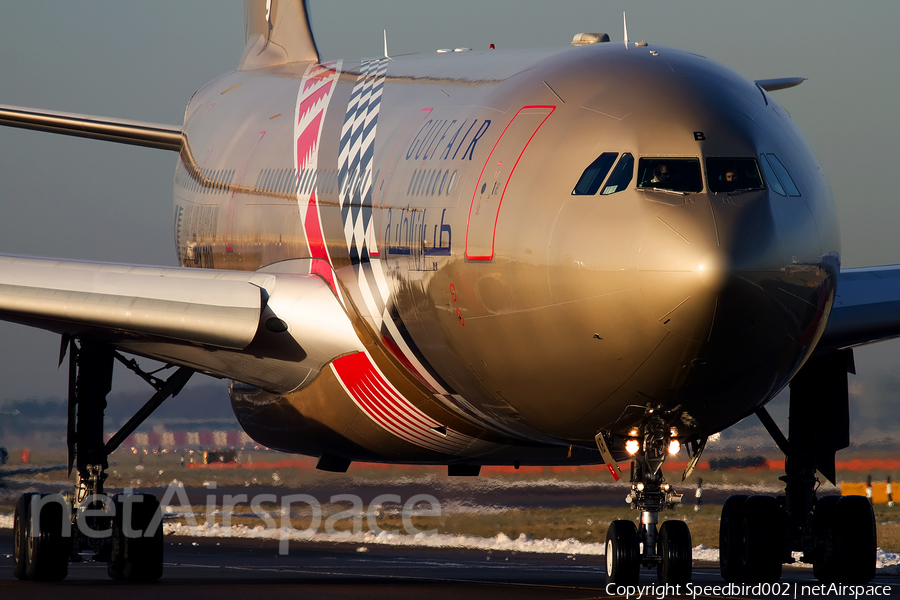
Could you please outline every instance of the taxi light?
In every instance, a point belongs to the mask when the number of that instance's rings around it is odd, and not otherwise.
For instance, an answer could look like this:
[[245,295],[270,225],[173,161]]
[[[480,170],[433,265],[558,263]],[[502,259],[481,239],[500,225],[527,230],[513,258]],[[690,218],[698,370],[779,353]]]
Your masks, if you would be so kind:
[[627,439],[625,446],[626,451],[629,455],[633,455],[637,453],[640,448],[640,442],[636,439]]
[[669,443],[668,450],[669,454],[673,455],[677,454],[680,450],[680,443],[677,439],[672,439]]
[[639,491],[643,491],[645,486],[644,485],[643,483],[639,482],[638,484],[637,482],[636,489]]

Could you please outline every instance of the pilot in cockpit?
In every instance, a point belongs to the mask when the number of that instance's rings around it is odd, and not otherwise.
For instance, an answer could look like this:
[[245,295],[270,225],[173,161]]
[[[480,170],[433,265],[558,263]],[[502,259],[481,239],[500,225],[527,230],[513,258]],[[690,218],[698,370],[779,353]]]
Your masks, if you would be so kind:
[[659,163],[654,171],[654,175],[652,179],[651,178],[651,183],[665,183],[669,181],[669,175],[668,166],[664,163]]

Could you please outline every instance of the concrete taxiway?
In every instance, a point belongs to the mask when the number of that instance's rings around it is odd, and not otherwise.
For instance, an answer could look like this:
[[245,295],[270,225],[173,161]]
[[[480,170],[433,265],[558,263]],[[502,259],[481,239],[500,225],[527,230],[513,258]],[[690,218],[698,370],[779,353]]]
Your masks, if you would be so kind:
[[[12,535],[8,529],[0,531],[0,598],[18,599],[64,597],[68,599],[107,597],[111,594],[123,594],[134,600],[166,597],[219,600],[255,598],[374,598],[439,600],[444,598],[541,599],[619,598],[624,596],[607,593],[601,557],[474,550],[382,547],[377,545],[292,543],[288,555],[279,555],[277,541],[216,538],[183,538],[167,536],[165,572],[161,580],[153,584],[131,584],[115,582],[107,577],[105,564],[82,563],[70,566],[69,577],[61,583],[19,582],[12,577]],[[817,585],[810,570],[786,568],[778,597],[853,597],[853,594],[802,594],[803,586]],[[695,563],[694,587],[723,585],[715,563]],[[894,596],[900,597],[900,576],[879,575],[873,583]],[[696,594],[698,598],[722,597],[761,598],[777,597],[770,589],[770,594]],[[643,571],[641,585],[655,584],[655,573]]]

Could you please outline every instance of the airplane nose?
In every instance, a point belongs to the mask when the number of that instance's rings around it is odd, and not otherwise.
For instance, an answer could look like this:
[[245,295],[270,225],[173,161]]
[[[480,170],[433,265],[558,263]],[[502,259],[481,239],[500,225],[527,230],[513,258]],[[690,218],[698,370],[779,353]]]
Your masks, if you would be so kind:
[[836,265],[823,251],[813,218],[802,206],[762,194],[733,203],[714,196],[694,196],[690,202],[660,210],[647,225],[639,256],[639,280],[646,314],[683,342],[660,347],[654,355],[678,374],[672,384],[683,406],[707,431],[725,427],[736,406],[749,413],[781,388],[810,352],[824,325],[824,314],[833,295]]
[[640,286],[647,317],[657,321],[670,332],[692,341],[708,340],[713,324],[718,297],[729,276],[731,265],[730,248],[722,245],[713,208],[707,198],[693,198],[690,203],[661,210],[648,224],[641,247],[638,265]]

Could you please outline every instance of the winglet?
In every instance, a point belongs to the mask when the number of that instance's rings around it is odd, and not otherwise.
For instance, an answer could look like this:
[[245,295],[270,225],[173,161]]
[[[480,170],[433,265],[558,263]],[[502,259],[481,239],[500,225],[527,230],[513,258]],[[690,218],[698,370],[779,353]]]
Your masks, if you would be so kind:
[[239,65],[239,70],[250,70],[297,62],[312,62],[320,60],[310,25],[307,0],[244,0],[245,49]]
[[627,22],[626,13],[627,12],[623,11],[623,16],[624,38],[624,43],[626,48],[628,48],[628,43]]
[[388,52],[388,48],[386,30],[385,28],[384,33],[384,58],[388,60],[392,60]]

